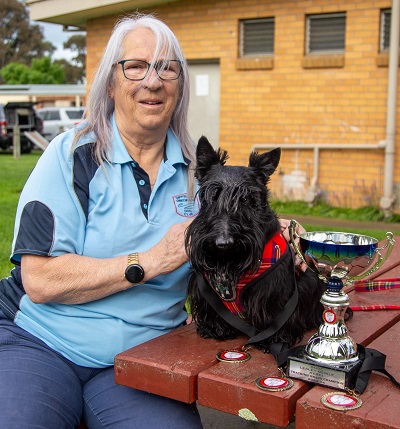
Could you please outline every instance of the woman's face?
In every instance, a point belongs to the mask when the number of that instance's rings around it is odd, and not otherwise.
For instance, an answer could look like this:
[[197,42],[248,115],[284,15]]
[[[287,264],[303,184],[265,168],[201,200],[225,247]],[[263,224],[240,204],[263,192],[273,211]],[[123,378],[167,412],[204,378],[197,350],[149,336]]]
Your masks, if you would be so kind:
[[[110,88],[110,94],[115,103],[115,111],[117,124],[122,134],[140,134],[151,132],[155,138],[162,138],[166,132],[178,100],[179,80],[160,80],[154,68],[150,68],[147,77],[142,81],[132,81],[125,78],[120,64],[117,64],[112,88]],[[146,28],[138,28],[127,35],[122,46],[124,52],[119,60],[132,59],[141,60],[151,63],[156,46],[155,37],[152,31]],[[160,55],[159,60],[172,58],[164,58]]]

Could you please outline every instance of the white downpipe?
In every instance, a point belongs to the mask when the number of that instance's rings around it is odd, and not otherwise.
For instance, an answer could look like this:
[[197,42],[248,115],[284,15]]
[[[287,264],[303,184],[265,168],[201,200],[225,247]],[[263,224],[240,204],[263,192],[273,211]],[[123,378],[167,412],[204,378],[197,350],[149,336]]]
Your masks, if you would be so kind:
[[388,78],[387,107],[386,138],[385,160],[384,191],[383,195],[380,201],[380,206],[385,213],[389,214],[395,202],[394,189],[394,170],[395,148],[397,97],[398,66],[399,44],[400,0],[392,0],[391,21],[390,44],[389,55]]

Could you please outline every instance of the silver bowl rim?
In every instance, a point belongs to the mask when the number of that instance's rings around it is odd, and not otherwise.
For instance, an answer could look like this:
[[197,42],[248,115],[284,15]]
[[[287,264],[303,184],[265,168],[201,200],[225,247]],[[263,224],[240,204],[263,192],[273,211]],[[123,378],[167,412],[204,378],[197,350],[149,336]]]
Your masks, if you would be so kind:
[[364,245],[368,246],[378,244],[379,240],[373,237],[363,234],[358,234],[349,232],[337,231],[332,231],[328,230],[330,231],[309,231],[298,235],[299,238],[306,241],[311,242],[319,243],[322,244],[337,245],[341,245],[341,243],[325,243],[321,241],[317,241],[307,236],[311,234],[336,234],[351,235],[357,237],[362,237],[366,239],[367,239],[368,243],[359,244],[347,243],[346,242],[346,246],[349,245],[360,246]]

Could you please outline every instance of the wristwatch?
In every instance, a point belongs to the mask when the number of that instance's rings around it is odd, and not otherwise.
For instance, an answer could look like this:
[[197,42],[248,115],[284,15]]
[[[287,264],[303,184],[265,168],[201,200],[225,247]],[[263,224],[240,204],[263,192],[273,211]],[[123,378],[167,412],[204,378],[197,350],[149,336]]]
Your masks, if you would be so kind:
[[143,282],[144,277],[145,273],[143,268],[139,263],[139,254],[137,253],[132,253],[128,255],[128,263],[127,267],[125,271],[125,277],[130,283],[135,284],[139,284]]

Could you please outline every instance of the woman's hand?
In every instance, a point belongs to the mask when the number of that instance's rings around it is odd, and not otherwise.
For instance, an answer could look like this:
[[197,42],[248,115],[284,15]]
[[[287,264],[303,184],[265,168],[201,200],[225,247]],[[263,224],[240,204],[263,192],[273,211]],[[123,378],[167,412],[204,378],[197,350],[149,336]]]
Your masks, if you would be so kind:
[[181,223],[172,225],[160,242],[147,251],[139,254],[140,262],[146,272],[145,279],[151,278],[157,275],[170,273],[188,261],[188,256],[185,249],[185,237],[186,229],[192,221],[191,219]]

